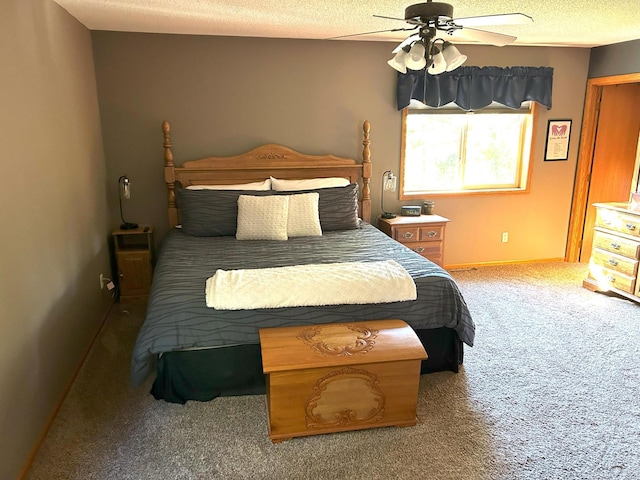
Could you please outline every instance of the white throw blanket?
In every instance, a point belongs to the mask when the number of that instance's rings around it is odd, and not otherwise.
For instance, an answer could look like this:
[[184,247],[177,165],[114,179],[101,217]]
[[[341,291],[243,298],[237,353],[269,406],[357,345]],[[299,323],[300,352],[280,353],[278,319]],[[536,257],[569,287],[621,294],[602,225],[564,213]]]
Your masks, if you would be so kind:
[[231,270],[217,270],[213,277],[208,278],[206,282],[206,301],[207,307],[223,310],[235,310],[305,306],[384,303],[413,300],[417,298],[416,286],[412,278],[404,268],[392,259],[387,261],[300,265],[259,269]]

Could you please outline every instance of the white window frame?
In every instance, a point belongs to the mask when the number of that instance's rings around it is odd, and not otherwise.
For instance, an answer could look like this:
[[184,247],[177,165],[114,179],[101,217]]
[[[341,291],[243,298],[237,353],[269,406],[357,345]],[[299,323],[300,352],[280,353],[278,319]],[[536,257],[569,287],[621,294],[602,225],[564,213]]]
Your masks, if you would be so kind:
[[[418,107],[413,104],[402,110],[401,166],[400,164],[400,189],[399,196],[400,200],[420,199],[437,196],[461,196],[477,194],[494,194],[528,192],[530,187],[533,162],[533,151],[538,112],[537,102],[525,102],[520,110],[512,110],[498,105],[494,105],[475,113],[465,112],[454,105],[453,108],[441,108],[437,109],[426,107],[422,104]],[[481,115],[485,113],[503,113],[507,114],[520,113],[527,113],[529,117],[521,133],[520,144],[520,157],[518,167],[518,180],[516,185],[481,185],[469,186],[453,190],[434,190],[405,193],[404,182],[405,175],[406,135],[407,131],[406,124],[407,116],[413,114],[468,114]]]

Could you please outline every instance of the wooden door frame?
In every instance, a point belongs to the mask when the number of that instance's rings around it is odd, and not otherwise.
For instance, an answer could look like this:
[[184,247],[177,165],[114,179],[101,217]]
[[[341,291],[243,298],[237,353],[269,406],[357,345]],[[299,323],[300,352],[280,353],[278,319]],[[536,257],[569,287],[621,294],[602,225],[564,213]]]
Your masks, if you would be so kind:
[[580,257],[581,244],[587,208],[587,202],[592,164],[597,128],[599,101],[603,87],[613,85],[632,83],[640,83],[640,72],[622,75],[594,78],[588,80],[587,84],[580,142],[576,170],[572,203],[565,256],[565,262],[578,262]]

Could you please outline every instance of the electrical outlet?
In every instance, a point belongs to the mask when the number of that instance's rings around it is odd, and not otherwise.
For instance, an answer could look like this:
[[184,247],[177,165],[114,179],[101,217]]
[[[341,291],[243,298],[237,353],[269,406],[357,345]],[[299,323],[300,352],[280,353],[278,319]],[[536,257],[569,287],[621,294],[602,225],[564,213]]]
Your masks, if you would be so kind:
[[509,233],[507,232],[502,232],[502,237],[501,239],[502,243],[507,243],[509,239]]

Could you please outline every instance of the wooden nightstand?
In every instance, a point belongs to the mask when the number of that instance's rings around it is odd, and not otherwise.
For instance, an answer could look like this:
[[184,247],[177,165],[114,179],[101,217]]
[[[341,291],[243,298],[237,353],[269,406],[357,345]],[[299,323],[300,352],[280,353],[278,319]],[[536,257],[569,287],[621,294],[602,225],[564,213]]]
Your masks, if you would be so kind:
[[113,233],[115,254],[117,266],[117,274],[120,297],[128,297],[149,295],[152,278],[153,227],[142,225],[135,229],[127,230],[116,229]]
[[440,266],[444,266],[444,251],[445,229],[449,219],[438,215],[422,215],[418,217],[400,216],[390,219],[378,217],[378,228],[389,236]]

